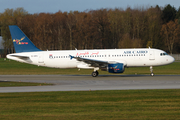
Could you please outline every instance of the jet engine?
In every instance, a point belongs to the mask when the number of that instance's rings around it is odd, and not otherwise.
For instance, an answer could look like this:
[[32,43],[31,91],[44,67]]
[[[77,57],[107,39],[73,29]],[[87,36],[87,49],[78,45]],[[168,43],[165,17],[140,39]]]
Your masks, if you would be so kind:
[[124,64],[122,63],[116,63],[112,64],[108,64],[107,70],[108,69],[107,71],[110,73],[123,73],[125,69],[124,66]]

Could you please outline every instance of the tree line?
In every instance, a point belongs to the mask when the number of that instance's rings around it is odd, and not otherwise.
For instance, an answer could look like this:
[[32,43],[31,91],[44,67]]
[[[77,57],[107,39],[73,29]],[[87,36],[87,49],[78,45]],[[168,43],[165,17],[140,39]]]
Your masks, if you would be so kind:
[[158,6],[152,7],[139,7],[133,9],[129,7],[125,10],[120,8],[111,9],[107,9],[91,10],[82,12],[76,11],[72,11],[68,13],[59,11],[55,13],[42,13],[30,14],[22,8],[12,9],[7,9],[2,13],[0,13],[0,22],[1,34],[3,38],[3,45],[5,49],[6,54],[13,51],[13,45],[10,34],[9,30],[8,25],[18,25],[23,32],[29,37],[36,46],[42,50],[56,50],[89,49],[103,49],[126,48],[135,48],[148,47],[162,49],[170,53],[180,53],[180,7],[178,10],[169,4],[162,8]]

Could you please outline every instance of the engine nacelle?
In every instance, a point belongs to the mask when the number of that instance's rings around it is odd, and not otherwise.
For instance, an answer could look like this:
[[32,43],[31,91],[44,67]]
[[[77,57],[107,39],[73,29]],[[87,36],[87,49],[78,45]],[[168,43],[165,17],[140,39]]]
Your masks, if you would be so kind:
[[122,63],[117,63],[113,64],[108,64],[108,68],[107,68],[109,73],[123,73],[125,69],[124,68],[124,64]]

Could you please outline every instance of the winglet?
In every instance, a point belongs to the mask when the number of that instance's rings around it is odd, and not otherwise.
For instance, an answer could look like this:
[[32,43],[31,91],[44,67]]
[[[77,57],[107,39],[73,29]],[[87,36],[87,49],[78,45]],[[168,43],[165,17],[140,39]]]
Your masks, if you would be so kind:
[[18,26],[14,25],[10,25],[9,28],[11,35],[14,46],[16,53],[24,52],[28,52],[41,51],[41,50],[36,47],[30,40],[21,30]]

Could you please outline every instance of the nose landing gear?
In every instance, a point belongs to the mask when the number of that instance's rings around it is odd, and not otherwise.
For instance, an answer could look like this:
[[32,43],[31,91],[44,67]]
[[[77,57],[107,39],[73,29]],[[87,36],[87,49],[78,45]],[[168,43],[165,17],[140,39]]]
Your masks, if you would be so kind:
[[151,71],[150,75],[153,76],[154,76],[153,70],[153,66],[150,66],[150,73]]

